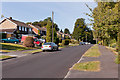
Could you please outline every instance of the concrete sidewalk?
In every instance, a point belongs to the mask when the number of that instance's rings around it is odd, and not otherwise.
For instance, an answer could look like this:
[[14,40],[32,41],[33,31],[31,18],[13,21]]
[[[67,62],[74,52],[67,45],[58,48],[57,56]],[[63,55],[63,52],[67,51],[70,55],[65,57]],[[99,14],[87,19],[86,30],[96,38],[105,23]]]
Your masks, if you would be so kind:
[[[115,64],[114,59],[115,61],[115,57],[114,53],[107,49],[103,46],[102,47],[100,44],[99,49],[101,53],[101,56],[97,58],[83,57],[82,58],[80,62],[96,61],[100,61],[102,63],[100,64],[101,70],[99,72],[95,72],[83,71],[73,70],[71,69],[68,73],[65,78],[118,78],[118,64]],[[117,79],[112,79],[115,80]]]

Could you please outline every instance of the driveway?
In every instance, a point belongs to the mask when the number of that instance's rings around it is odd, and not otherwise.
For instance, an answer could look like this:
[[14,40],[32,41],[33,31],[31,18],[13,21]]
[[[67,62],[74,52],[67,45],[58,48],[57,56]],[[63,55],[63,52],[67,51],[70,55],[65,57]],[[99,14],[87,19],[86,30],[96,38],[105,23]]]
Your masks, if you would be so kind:
[[92,43],[91,45],[84,45],[72,47],[66,48],[61,49],[60,51],[46,52],[39,52],[41,53],[26,56],[13,59],[12,60],[4,61],[2,65],[3,69],[2,73],[3,78],[64,78],[69,70],[72,66],[73,65],[80,59],[84,52],[85,53],[92,45],[93,47]]

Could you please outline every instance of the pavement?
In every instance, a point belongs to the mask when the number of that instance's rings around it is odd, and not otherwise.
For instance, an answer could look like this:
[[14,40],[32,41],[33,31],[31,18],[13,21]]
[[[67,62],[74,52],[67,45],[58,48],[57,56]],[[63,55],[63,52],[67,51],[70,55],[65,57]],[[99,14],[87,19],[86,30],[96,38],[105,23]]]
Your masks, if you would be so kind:
[[0,55],[8,55],[14,57],[21,57],[26,56],[31,54],[29,53],[23,53],[26,52],[34,50],[37,50],[35,49],[30,49],[32,50],[28,50],[18,51],[6,52],[1,52]]
[[100,45],[99,44],[99,49],[101,53],[101,56],[97,58],[83,57],[79,60],[79,62],[83,62],[94,61],[99,61],[102,63],[100,64],[101,70],[97,72],[84,71],[72,70],[74,69],[69,70],[69,71],[66,76],[65,78],[80,78],[80,80],[99,80],[97,79],[102,80],[118,80],[118,64],[115,64],[114,59],[115,61],[115,56],[113,52],[105,48],[104,46]]
[[[64,78],[69,70],[69,68],[71,68],[81,57],[92,45],[93,47],[92,43],[91,45],[85,45],[70,47],[66,48],[62,48],[62,49],[58,51],[48,52],[41,52],[36,54],[30,55],[25,56],[9,60],[4,60],[6,61],[2,62],[2,74],[3,72],[2,77],[5,78],[13,78],[13,80],[16,80],[16,78],[26,78],[21,80],[26,80],[27,78],[54,78],[56,80],[58,78]],[[33,79],[35,80],[37,79]]]

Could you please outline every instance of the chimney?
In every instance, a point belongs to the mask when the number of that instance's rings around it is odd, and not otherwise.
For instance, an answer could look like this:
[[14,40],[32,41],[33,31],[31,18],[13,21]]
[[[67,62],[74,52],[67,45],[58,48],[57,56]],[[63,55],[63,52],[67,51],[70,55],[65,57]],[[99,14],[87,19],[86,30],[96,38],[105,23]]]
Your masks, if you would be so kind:
[[9,17],[9,19],[12,19],[12,17]]

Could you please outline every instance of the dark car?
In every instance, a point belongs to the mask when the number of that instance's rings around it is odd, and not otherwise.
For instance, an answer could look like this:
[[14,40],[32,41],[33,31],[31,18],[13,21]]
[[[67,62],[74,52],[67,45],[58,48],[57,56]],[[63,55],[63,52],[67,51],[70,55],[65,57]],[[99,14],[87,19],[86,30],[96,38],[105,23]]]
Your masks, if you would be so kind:
[[14,37],[10,37],[6,39],[2,39],[0,40],[4,43],[15,43],[15,44],[20,42],[20,39],[18,39]]

